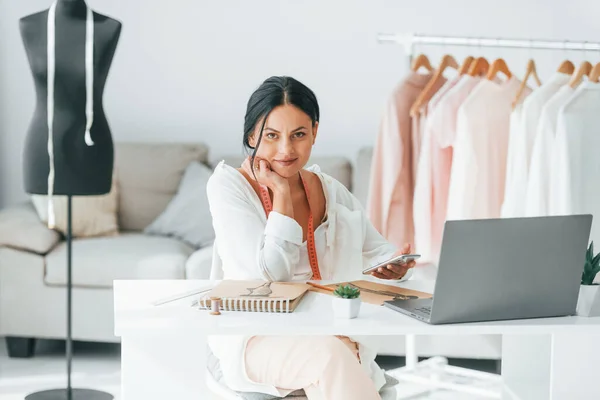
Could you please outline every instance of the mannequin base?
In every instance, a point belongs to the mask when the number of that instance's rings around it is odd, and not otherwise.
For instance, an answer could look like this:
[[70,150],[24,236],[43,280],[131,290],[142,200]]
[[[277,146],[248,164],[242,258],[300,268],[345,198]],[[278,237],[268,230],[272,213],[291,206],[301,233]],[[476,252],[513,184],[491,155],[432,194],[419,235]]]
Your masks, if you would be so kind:
[[67,388],[63,389],[55,389],[42,391],[33,393],[26,396],[24,400],[111,400],[115,397],[108,393],[100,391],[88,389],[71,389],[71,393],[70,397]]

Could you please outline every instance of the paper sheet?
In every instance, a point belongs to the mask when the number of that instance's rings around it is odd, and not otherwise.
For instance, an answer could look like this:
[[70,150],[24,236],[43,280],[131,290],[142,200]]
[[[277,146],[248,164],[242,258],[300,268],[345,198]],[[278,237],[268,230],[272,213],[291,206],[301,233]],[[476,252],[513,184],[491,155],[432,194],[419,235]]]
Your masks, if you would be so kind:
[[[398,300],[421,299],[431,298],[433,296],[429,293],[403,288],[391,285],[388,285],[362,280],[357,281],[343,282],[337,284],[323,285],[334,289],[339,285],[351,285],[359,288],[361,291],[360,297],[363,302],[382,306],[385,301],[398,299]],[[312,287],[311,286],[310,291],[329,295],[333,295],[333,292],[323,289]]]

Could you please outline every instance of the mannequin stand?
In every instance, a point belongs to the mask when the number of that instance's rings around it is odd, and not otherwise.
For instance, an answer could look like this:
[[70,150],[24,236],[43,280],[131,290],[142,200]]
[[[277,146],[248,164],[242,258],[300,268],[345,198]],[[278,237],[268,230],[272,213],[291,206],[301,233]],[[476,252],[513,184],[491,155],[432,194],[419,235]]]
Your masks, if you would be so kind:
[[67,330],[66,347],[67,369],[67,387],[62,389],[55,389],[42,391],[33,393],[26,396],[24,400],[111,400],[114,398],[111,394],[100,391],[89,389],[72,389],[71,384],[72,344],[72,274],[72,195],[67,195],[67,233],[66,237],[67,247]]

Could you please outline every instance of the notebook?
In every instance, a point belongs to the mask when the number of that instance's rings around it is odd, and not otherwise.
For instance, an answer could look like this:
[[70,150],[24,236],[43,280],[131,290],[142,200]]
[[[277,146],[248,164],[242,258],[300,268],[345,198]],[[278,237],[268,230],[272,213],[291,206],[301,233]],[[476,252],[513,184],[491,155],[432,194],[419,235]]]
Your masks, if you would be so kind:
[[223,280],[197,302],[200,309],[206,309],[210,310],[212,308],[211,299],[216,297],[221,299],[221,304],[220,309],[226,311],[262,312],[285,313],[290,313],[294,311],[304,296],[309,291],[310,286],[304,283],[286,282],[272,282],[256,280]]

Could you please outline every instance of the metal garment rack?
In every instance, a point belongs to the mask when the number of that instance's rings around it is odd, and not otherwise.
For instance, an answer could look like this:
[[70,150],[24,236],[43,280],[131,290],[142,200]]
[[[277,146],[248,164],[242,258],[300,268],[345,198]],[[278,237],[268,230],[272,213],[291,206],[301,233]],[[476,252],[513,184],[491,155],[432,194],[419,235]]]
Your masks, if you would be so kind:
[[[499,388],[509,393],[515,399],[519,398],[498,381],[497,377],[491,374],[475,373],[469,370],[449,366],[444,357],[434,357],[419,363],[416,345],[416,335],[406,335],[406,366],[393,371],[394,376],[404,381],[420,384],[426,387],[425,391],[440,389],[449,389],[465,393],[476,394],[490,398],[500,398]],[[411,33],[392,34],[381,33],[377,35],[377,43],[402,45],[409,59],[409,68],[414,55],[415,45],[456,46],[473,47],[552,50],[557,51],[600,51],[600,43],[585,41],[565,41],[530,39],[519,39],[476,37],[437,36]],[[461,380],[470,377],[489,384],[490,388],[474,388],[468,384],[455,384],[451,381],[453,376]],[[445,374],[447,377],[446,381],[441,376]],[[424,369],[429,371],[422,373]]]
[[382,44],[398,44],[404,46],[407,55],[412,56],[413,54],[415,45],[441,45],[454,46],[477,47],[500,48],[527,49],[556,50],[569,51],[567,50],[584,51],[600,51],[600,42],[578,41],[570,41],[566,40],[562,41],[534,39],[520,39],[477,37],[435,36],[409,33],[399,34],[392,34],[380,33],[377,37],[378,42]]

